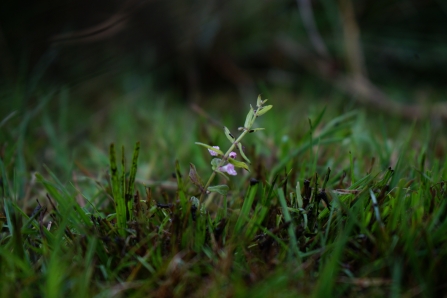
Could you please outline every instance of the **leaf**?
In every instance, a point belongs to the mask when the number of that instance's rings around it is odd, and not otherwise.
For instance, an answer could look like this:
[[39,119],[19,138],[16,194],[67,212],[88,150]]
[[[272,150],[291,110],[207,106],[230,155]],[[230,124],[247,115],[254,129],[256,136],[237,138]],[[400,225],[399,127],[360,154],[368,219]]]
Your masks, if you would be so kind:
[[197,207],[201,204],[200,203],[199,199],[194,196],[193,195],[190,199],[191,204]]
[[137,174],[138,159],[140,147],[140,142],[137,142],[135,146],[133,155],[131,168],[128,185],[125,196],[127,204],[127,207],[129,211],[129,215],[132,219],[133,213],[133,203],[132,199],[134,194],[135,184],[136,172]]
[[121,236],[125,236],[126,234],[125,227],[126,229],[126,204],[125,199],[122,195],[119,179],[119,175],[116,160],[116,154],[113,142],[110,146],[110,163],[111,181],[113,200],[114,198],[117,217],[117,222],[118,230]]
[[250,110],[248,114],[247,115],[244,126],[246,128],[252,127],[251,126],[254,114],[254,111],[251,105],[250,106]]
[[195,142],[195,144],[205,147],[208,149],[213,151],[221,155],[225,155],[224,154],[221,150],[214,148],[213,147],[203,143],[197,142]]
[[260,116],[264,114],[270,110],[273,106],[274,105],[270,105],[263,107],[258,110],[257,115],[258,116]]
[[250,164],[251,164],[250,160],[247,158],[242,148],[242,144],[240,143],[237,144],[237,145],[242,157]]
[[258,95],[257,102],[257,106],[258,108],[262,106],[263,102],[261,98],[261,95]]
[[264,128],[257,128],[253,129],[251,129],[250,128],[249,133],[252,133],[258,131],[266,129]]
[[230,130],[226,127],[224,127],[225,134],[228,139],[232,144],[235,140],[234,136],[231,134]]
[[202,214],[206,214],[206,210],[204,204],[200,204],[200,200],[197,197],[193,196],[190,199],[191,205],[195,206],[196,207],[202,206],[200,208],[200,213]]
[[209,186],[207,191],[216,192],[224,196],[226,196],[229,190],[229,187],[226,185],[218,185],[214,186]]
[[189,178],[191,179],[192,183],[196,185],[198,187],[203,191],[204,187],[203,183],[201,179],[196,170],[196,168],[191,162],[190,165]]
[[244,168],[246,170],[250,172],[248,165],[246,163],[239,161],[230,158],[228,161],[228,162],[232,164],[236,167],[240,168]]
[[211,165],[217,167],[220,163],[222,159],[218,158],[213,158],[211,162]]
[[213,158],[211,162],[212,168],[214,170],[216,170],[220,163],[221,163],[222,159],[218,158]]

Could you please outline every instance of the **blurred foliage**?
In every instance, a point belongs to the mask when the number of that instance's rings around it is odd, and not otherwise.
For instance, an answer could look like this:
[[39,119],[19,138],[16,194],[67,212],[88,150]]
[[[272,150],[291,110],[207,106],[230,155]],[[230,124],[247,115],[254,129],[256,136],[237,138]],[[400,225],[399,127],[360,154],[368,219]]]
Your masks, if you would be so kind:
[[[95,91],[103,89],[114,79],[121,80],[124,73],[129,72],[142,75],[152,75],[158,88],[177,92],[184,98],[197,99],[226,89],[243,96],[256,94],[263,85],[285,88],[293,92],[305,84],[323,85],[332,89],[334,82],[326,79],[343,74],[361,73],[383,88],[396,99],[411,101],[446,99],[436,91],[445,85],[447,58],[444,54],[447,49],[447,5],[441,0],[354,1],[350,0],[226,1],[131,0],[115,1],[61,1],[51,0],[45,2],[4,0],[0,5],[0,59],[3,85],[23,84],[34,90],[31,85],[69,86],[93,82]],[[308,70],[313,67],[325,70],[318,72]],[[95,98],[95,92],[90,89],[89,98]]]

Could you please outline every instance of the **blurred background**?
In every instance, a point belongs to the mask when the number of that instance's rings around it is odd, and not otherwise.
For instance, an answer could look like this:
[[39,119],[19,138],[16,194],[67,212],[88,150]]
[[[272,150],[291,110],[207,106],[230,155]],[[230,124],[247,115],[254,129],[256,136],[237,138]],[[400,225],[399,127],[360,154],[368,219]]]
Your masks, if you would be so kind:
[[267,90],[282,89],[292,96],[310,85],[318,92],[334,88],[350,96],[359,96],[368,102],[382,102],[389,98],[406,103],[443,100],[447,77],[447,2],[439,0],[295,0],[270,1],[170,0],[147,0],[93,1],[51,0],[42,2],[4,0],[0,5],[0,54],[2,87],[12,86],[30,89],[28,96],[41,89],[62,87],[83,88],[82,97],[89,103],[97,101],[107,89],[122,92],[122,88],[137,88],[143,78],[150,78],[156,89],[173,92],[181,100],[195,101],[208,100],[217,94],[228,93],[237,98],[256,95]]
[[[329,115],[336,115],[355,108],[365,109],[371,118],[390,117],[396,121],[430,120],[439,130],[447,118],[446,98],[447,72],[447,2],[440,0],[285,0],[279,1],[261,0],[132,0],[108,1],[60,0],[34,1],[1,0],[0,7],[0,114],[3,152],[22,136],[28,142],[20,143],[23,160],[37,156],[40,162],[71,161],[67,148],[78,148],[90,142],[106,152],[109,142],[124,143],[144,138],[148,144],[157,138],[156,147],[185,158],[190,149],[174,147],[169,140],[179,139],[178,130],[187,128],[198,117],[234,123],[243,118],[249,103],[254,103],[258,94],[273,101],[280,116],[283,110],[293,114],[286,123],[306,130],[307,118],[318,114],[323,106],[328,107]],[[191,137],[185,141],[193,143],[195,138]],[[78,154],[94,154],[89,150]],[[295,122],[302,119],[301,127]],[[223,115],[230,112],[227,120]]]

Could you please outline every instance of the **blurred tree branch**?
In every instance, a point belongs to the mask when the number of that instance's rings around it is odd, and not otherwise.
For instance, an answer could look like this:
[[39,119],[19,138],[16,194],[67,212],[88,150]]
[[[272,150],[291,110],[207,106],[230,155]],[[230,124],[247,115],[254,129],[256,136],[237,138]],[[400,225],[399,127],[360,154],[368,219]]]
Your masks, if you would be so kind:
[[326,81],[340,90],[350,95],[359,102],[384,111],[393,114],[412,119],[418,119],[426,117],[443,119],[447,120],[447,104],[440,104],[429,106],[418,104],[408,105],[397,102],[388,97],[383,91],[368,78],[360,37],[360,28],[356,19],[354,7],[352,0],[338,0],[339,11],[342,21],[343,35],[344,55],[347,73],[333,68],[333,62],[329,55],[328,51],[316,27],[310,2],[309,0],[297,0],[298,5],[302,19],[316,54],[302,46],[288,37],[281,37],[277,39],[276,45],[283,54],[297,63],[315,75]]
[[421,119],[426,117],[447,120],[447,104],[442,104],[428,106],[420,104],[406,105],[395,101],[391,99],[377,86],[366,77],[361,74],[354,75],[350,74],[346,75],[339,71],[334,72],[331,61],[316,55],[290,38],[286,37],[279,37],[276,42],[277,48],[287,57],[303,67],[308,71],[334,86],[345,93],[350,95],[356,100],[361,103],[394,115],[398,115],[410,119]]
[[361,47],[360,34],[360,30],[358,24],[356,20],[353,4],[351,0],[339,0],[340,12],[342,20],[343,30],[343,39],[345,50],[345,59],[347,64],[347,68],[355,77],[360,76],[367,76],[366,65],[365,67],[363,51]]
[[145,2],[139,2],[132,0],[125,0],[113,15],[105,20],[95,25],[82,30],[77,30],[65,33],[61,33],[51,37],[51,41],[53,45],[64,44],[89,43],[107,39],[123,31],[126,26],[130,16]]
[[302,20],[311,41],[311,42],[317,53],[324,57],[329,57],[329,53],[316,25],[313,15],[312,7],[310,1],[311,0],[296,0]]

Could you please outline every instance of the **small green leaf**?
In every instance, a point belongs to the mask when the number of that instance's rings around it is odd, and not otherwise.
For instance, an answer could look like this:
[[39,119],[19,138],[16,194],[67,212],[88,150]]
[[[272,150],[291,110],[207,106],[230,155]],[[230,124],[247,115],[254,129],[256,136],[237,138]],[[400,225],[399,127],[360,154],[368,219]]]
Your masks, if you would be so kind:
[[250,160],[247,158],[242,148],[242,144],[240,143],[237,144],[237,145],[241,155],[249,164],[251,164]]
[[261,98],[261,95],[258,95],[257,102],[257,106],[258,108],[262,106],[263,102]]
[[218,185],[214,186],[210,186],[209,185],[208,190],[212,192],[216,192],[224,196],[227,195],[228,191],[229,191],[229,187],[226,185]]
[[234,136],[231,134],[230,130],[226,127],[224,127],[225,134],[228,139],[232,144],[235,140]]
[[196,170],[196,167],[191,163],[190,162],[190,167],[189,176],[190,180],[201,190],[205,189],[202,181]]
[[273,106],[274,105],[270,105],[263,107],[258,110],[257,115],[258,116],[260,116],[264,114],[270,110]]
[[246,128],[252,127],[251,126],[254,114],[254,111],[251,105],[250,106],[250,110],[248,114],[247,115],[244,126]]
[[213,158],[211,162],[211,165],[216,167],[220,164],[221,160],[220,158]]
[[197,207],[198,207],[200,203],[198,198],[197,198],[194,196],[193,195],[190,199],[191,204]]
[[199,205],[201,206],[200,209],[200,213],[202,214],[206,214],[206,209],[204,205],[202,204],[200,204],[200,200],[197,197],[193,196],[190,199],[191,205],[196,206],[194,207],[199,207]]
[[197,142],[195,142],[195,144],[205,147],[208,149],[213,151],[219,154],[220,155],[224,155],[224,154],[221,150],[214,148],[213,147],[203,143]]
[[246,163],[239,161],[230,158],[228,161],[230,161],[228,162],[232,164],[236,167],[241,168],[247,169],[245,170],[250,171],[248,165]]
[[250,128],[249,133],[252,133],[258,131],[266,129],[264,128],[257,128],[253,129],[251,129]]
[[211,163],[213,171],[214,169],[215,171],[221,162],[221,159],[219,158],[215,158],[213,159],[212,159]]

